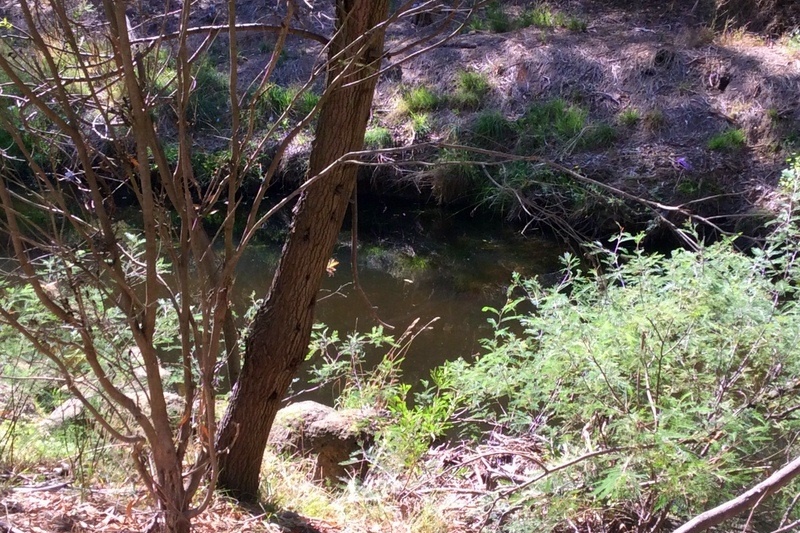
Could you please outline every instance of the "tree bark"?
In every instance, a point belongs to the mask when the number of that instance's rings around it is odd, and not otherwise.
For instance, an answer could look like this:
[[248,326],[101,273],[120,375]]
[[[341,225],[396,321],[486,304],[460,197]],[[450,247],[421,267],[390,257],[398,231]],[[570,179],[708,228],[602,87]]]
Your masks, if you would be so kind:
[[[232,391],[229,406],[220,424],[216,443],[220,465],[219,486],[242,500],[257,498],[260,468],[268,436],[281,402],[307,351],[319,285],[336,241],[356,181],[357,169],[356,165],[341,165],[302,193],[295,208],[292,226],[268,295],[255,317],[246,342],[244,362],[239,380]],[[370,75],[379,69],[384,41],[384,30],[375,28],[387,17],[388,0],[337,0],[337,32],[330,46],[326,100],[321,109],[310,161],[308,178],[315,176],[345,154],[362,148],[377,78]]]

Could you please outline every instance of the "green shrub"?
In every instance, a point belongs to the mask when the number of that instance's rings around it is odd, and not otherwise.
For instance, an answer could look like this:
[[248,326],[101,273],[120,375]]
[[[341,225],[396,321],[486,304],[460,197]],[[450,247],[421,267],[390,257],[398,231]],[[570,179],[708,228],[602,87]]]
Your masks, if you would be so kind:
[[[323,325],[316,325],[312,333],[308,358],[313,362],[310,383],[317,385],[336,384],[341,392],[336,401],[337,407],[344,408],[387,410],[388,419],[383,422],[376,449],[372,451],[372,459],[383,467],[396,467],[402,469],[415,469],[434,439],[444,434],[452,425],[452,415],[458,404],[442,371],[436,368],[431,374],[431,381],[421,380],[422,390],[413,395],[413,402],[409,401],[410,386],[400,381],[404,356],[414,338],[414,322],[398,340],[386,334],[382,327],[375,327],[368,333],[351,333],[345,338]],[[366,362],[370,356],[382,351],[383,355],[377,364],[370,366]]]
[[477,109],[482,105],[491,88],[487,76],[481,73],[470,71],[461,71],[457,74],[456,81],[456,89],[450,98],[451,103],[455,108],[462,109]]
[[[526,510],[518,516],[520,530],[539,531],[561,530],[592,508],[636,516],[678,515],[686,518],[734,496],[798,452],[796,443],[800,433],[800,420],[787,409],[800,403],[800,389],[793,385],[800,374],[800,309],[796,295],[799,270],[793,256],[800,240],[796,204],[800,197],[800,162],[794,161],[781,180],[784,201],[767,246],[749,255],[736,251],[731,240],[697,246],[697,251],[675,250],[669,257],[642,251],[642,237],[623,236],[612,244],[615,252],[594,248],[601,268],[584,272],[576,258],[568,255],[561,283],[548,289],[535,280],[515,278],[506,306],[489,310],[496,335],[484,342],[484,353],[473,362],[457,361],[447,365],[444,378],[467,404],[464,418],[485,420],[510,438],[521,437],[534,442],[548,468],[575,460],[573,467],[543,477],[541,483],[521,483],[504,491],[516,507]],[[756,519],[780,519],[784,506],[758,508]],[[610,523],[613,517],[605,514],[602,523]]]
[[743,130],[739,129],[729,129],[712,137],[708,142],[707,145],[710,150],[733,152],[738,151],[746,145],[746,136]]

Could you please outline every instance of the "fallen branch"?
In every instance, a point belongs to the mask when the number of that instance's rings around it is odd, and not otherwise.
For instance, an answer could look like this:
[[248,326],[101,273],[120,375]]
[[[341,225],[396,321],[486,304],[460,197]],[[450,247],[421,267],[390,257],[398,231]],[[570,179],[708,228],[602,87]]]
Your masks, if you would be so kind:
[[708,529],[748,509],[753,508],[765,499],[789,483],[800,474],[800,456],[792,461],[763,481],[741,495],[695,517],[674,531],[674,533],[697,533]]

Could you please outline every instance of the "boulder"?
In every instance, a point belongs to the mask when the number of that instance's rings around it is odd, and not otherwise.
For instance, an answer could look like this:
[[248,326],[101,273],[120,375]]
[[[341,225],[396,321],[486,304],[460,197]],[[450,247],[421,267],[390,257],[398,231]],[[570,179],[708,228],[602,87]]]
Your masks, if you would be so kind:
[[377,412],[373,410],[337,410],[314,401],[305,401],[292,404],[280,410],[277,415],[269,439],[269,444],[281,453],[295,453],[305,456],[317,456],[315,479],[336,482],[341,479],[355,476],[362,477],[366,474],[367,462],[363,456],[363,451],[373,442],[376,431]]

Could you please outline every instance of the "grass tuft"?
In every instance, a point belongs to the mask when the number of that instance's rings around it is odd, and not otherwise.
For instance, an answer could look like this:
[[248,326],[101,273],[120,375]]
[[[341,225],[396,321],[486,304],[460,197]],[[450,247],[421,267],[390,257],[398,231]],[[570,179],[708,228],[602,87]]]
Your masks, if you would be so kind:
[[222,126],[220,118],[228,116],[229,94],[230,88],[228,76],[216,69],[212,61],[207,56],[199,61],[195,74],[195,87],[189,99],[189,105],[190,115],[198,128],[218,128]]
[[662,110],[658,109],[652,109],[645,114],[643,118],[643,123],[647,131],[654,133],[662,130],[666,125],[666,118]]
[[710,150],[718,151],[733,152],[738,151],[746,145],[746,135],[742,129],[729,129],[714,136],[708,141],[707,145]]
[[366,130],[364,142],[365,147],[372,149],[380,149],[392,146],[393,140],[391,133],[386,127],[373,127]]
[[516,135],[515,129],[510,121],[501,113],[497,111],[487,111],[477,117],[473,126],[472,131],[475,140],[477,144],[490,148],[495,148],[499,146],[505,147],[514,143]]
[[439,105],[439,97],[428,87],[421,85],[406,91],[401,95],[400,111],[407,113],[420,113],[434,110]]
[[636,126],[640,122],[641,118],[641,114],[637,109],[633,108],[627,108],[618,114],[617,118],[617,122],[621,125],[628,128]]
[[491,88],[490,84],[486,75],[478,72],[468,71],[461,71],[457,74],[456,83],[456,91],[451,95],[450,100],[451,104],[457,109],[472,110],[480,108],[483,104]]

